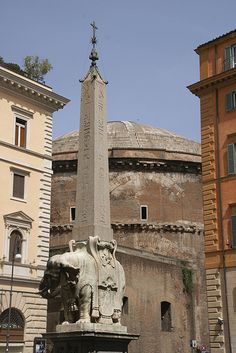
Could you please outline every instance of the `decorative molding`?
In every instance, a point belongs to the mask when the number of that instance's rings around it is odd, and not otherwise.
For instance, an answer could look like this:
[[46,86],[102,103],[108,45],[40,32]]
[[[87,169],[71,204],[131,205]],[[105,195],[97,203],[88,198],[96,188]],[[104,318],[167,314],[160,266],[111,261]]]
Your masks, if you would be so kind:
[[[201,175],[201,163],[199,162],[179,161],[173,160],[145,159],[143,160],[139,158],[113,158],[109,157],[109,171],[118,170],[137,170],[142,171],[165,172],[175,172],[192,174]],[[76,172],[77,170],[77,160],[54,160],[53,163],[53,173]]]
[[[114,231],[125,230],[141,232],[140,231],[160,232],[167,233],[165,232],[174,233],[187,233],[201,235],[203,234],[203,227],[194,224],[184,225],[175,224],[159,223],[160,224],[136,223],[127,224],[119,223],[112,223],[111,225]],[[53,236],[57,234],[62,234],[66,232],[71,232],[73,228],[73,224],[65,224],[63,225],[51,225],[50,230],[51,235]]]
[[228,86],[231,82],[235,84],[236,73],[236,69],[234,68],[229,70],[228,70],[216,75],[214,75],[191,85],[187,87],[191,92],[192,93],[199,97],[209,89],[214,89],[215,87],[219,87],[227,84]]
[[53,112],[64,107],[70,100],[55,93],[48,87],[38,83],[19,75],[15,73],[0,67],[0,87],[9,91],[15,94],[18,94],[36,102],[45,107],[48,111]]
[[8,214],[3,216],[5,224],[5,227],[8,228],[12,226],[14,228],[22,228],[26,230],[28,230],[32,228],[32,225],[33,219],[25,214],[24,212],[20,211],[18,212],[16,212]]

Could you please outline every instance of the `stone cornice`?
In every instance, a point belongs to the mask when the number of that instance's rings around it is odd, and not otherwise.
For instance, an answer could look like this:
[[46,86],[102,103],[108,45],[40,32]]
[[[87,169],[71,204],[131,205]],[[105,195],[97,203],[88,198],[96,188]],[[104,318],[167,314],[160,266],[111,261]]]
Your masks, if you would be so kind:
[[216,75],[214,75],[210,77],[193,84],[187,87],[191,92],[192,93],[199,97],[207,90],[213,89],[220,86],[224,86],[224,84],[229,84],[234,82],[235,84],[236,74],[236,68],[231,68],[233,69],[228,70]]
[[[128,231],[139,232],[143,231],[156,232],[161,233],[159,232],[168,233],[187,233],[201,235],[203,232],[203,226],[198,225],[194,224],[185,224],[163,223],[156,224],[144,223],[134,223],[130,224],[116,223],[112,223],[111,225],[114,231],[121,231],[119,230]],[[71,232],[73,228],[73,224],[55,225],[51,225],[51,235],[60,234],[67,232]]]
[[70,100],[55,93],[48,87],[33,81],[8,70],[0,66],[0,88],[25,97],[28,100],[36,102],[45,108],[48,112],[53,112],[64,107]]
[[[14,276],[14,285],[22,285],[23,283],[31,285],[38,285],[40,283],[40,279],[32,278],[27,278],[23,277],[21,278]],[[10,283],[10,277],[5,275],[1,275],[0,278],[0,280],[2,284],[6,284]],[[38,269],[40,269],[37,267],[33,267],[35,268]],[[42,270],[45,270],[45,268],[42,268]],[[26,267],[30,267],[31,266],[24,266]],[[8,289],[4,289],[5,291]],[[32,266],[31,268],[33,269],[33,268]]]
[[[201,163],[199,162],[180,161],[172,160],[167,160],[145,159],[143,160],[139,158],[109,158],[109,171],[124,170],[152,171],[155,172],[174,172],[194,174],[201,174]],[[54,160],[53,163],[53,173],[68,172],[76,172],[77,168],[77,160]]]

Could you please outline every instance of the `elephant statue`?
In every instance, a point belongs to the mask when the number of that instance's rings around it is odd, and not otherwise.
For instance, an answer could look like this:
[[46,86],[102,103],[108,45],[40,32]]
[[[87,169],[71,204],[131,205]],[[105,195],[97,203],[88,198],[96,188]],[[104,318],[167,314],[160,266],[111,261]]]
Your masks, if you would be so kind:
[[[98,237],[89,237],[89,241],[76,243],[72,240],[69,245],[70,251],[62,254],[52,256],[49,260],[43,277],[39,286],[39,292],[42,297],[48,299],[53,298],[60,294],[64,310],[65,324],[76,322],[81,323],[95,322],[108,324],[115,323],[120,324],[121,311],[125,286],[125,278],[123,269],[120,263],[115,259],[116,242],[101,242]],[[79,313],[79,319],[76,321],[74,317],[72,308],[76,308]],[[73,244],[76,244],[74,251]]]

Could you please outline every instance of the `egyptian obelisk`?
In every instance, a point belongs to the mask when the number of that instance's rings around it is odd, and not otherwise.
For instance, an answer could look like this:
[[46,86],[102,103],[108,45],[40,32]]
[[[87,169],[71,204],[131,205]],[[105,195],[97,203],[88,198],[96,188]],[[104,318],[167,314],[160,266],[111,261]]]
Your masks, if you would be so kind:
[[[97,352],[106,353],[121,353],[128,352],[129,342],[137,339],[139,335],[127,334],[127,327],[121,324],[121,317],[125,285],[125,276],[123,267],[116,258],[117,244],[113,237],[110,221],[110,213],[107,132],[105,93],[106,83],[100,74],[96,64],[98,57],[96,49],[95,23],[93,22],[92,50],[90,56],[91,64],[89,70],[82,83],[78,162],[77,209],[77,217],[73,231],[73,246],[69,246],[71,250],[59,255],[52,256],[49,261],[49,268],[56,266],[57,274],[59,269],[63,284],[61,291],[64,295],[64,315],[68,317],[64,322],[56,327],[56,332],[44,334],[44,337],[49,338],[53,344],[53,353],[70,352],[85,353]],[[49,272],[47,270],[42,283],[47,282]]]
[[76,241],[83,240],[87,240],[89,236],[97,236],[104,241],[110,241],[113,237],[113,233],[111,228],[110,215],[109,181],[108,162],[107,128],[106,113],[106,83],[99,72],[96,62],[98,58],[96,47],[97,40],[95,35],[96,27],[94,21],[92,24],[93,30],[93,35],[91,39],[92,45],[91,53],[89,57],[91,64],[88,73],[82,81],[81,94],[80,121],[79,146],[78,159],[77,187],[76,202],[76,218],[73,230],[73,239]]

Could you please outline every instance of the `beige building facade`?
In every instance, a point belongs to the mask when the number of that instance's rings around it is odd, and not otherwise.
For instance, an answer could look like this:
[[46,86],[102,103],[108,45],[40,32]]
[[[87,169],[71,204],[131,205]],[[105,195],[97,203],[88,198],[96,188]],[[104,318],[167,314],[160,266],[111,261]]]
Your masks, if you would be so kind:
[[[50,87],[34,81],[1,67],[0,68],[0,195],[0,330],[0,352],[5,351],[6,341],[9,333],[9,352],[32,352],[34,337],[40,337],[46,328],[46,320],[47,302],[37,294],[38,285],[48,259],[49,243],[50,213],[51,181],[52,170],[51,165],[52,125],[52,113],[64,107],[68,100],[54,93]],[[16,254],[20,254],[17,259]],[[10,316],[10,330],[9,325]]]

